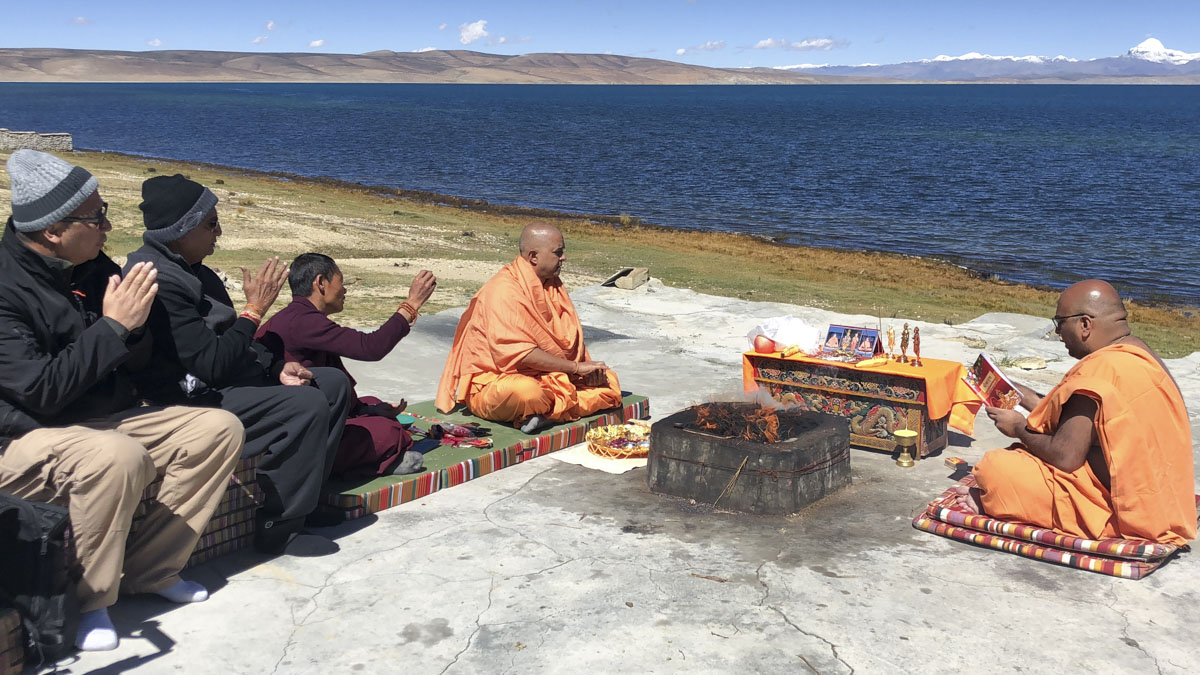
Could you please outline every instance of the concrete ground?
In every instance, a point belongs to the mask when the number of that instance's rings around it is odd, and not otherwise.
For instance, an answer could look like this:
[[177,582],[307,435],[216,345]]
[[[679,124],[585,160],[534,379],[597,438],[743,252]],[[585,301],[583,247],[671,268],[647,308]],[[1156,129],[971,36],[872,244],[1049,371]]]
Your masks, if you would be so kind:
[[[113,612],[123,638],[118,651],[83,655],[63,666],[70,672],[302,673],[647,672],[803,672],[836,673],[1076,671],[1180,673],[1200,669],[1194,643],[1200,621],[1200,558],[1185,553],[1143,581],[1121,580],[966,545],[914,530],[909,521],[952,481],[941,459],[952,455],[971,461],[1006,442],[981,415],[974,439],[953,433],[950,449],[903,470],[884,454],[853,450],[853,485],[791,517],[756,517],[726,513],[648,492],[644,468],[613,475],[543,457],[331,530],[341,550],[323,557],[232,555],[187,573],[214,591],[209,601],[183,608],[148,597],[123,598]],[[617,369],[625,389],[649,395],[654,419],[711,396],[740,391],[740,358],[746,332],[764,318],[788,313],[819,323],[875,324],[874,318],[837,315],[805,307],[715,298],[652,283],[634,291],[589,287],[572,294],[585,321],[591,353]],[[1072,364],[1044,318],[989,314],[961,327],[921,323],[925,356],[970,362],[979,350],[965,346],[962,337],[984,338],[995,355],[1045,357],[1049,367],[1017,376],[1044,392]],[[353,364],[360,392],[413,400],[431,399],[459,312],[423,317],[411,335],[380,365]],[[1186,394],[1195,438],[1200,438],[1200,353],[1169,363]]]

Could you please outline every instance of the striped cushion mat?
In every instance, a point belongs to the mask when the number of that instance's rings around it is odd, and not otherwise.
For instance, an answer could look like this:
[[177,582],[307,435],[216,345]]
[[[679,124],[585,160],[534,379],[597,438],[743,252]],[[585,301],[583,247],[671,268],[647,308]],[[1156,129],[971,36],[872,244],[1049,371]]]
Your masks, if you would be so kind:
[[[466,447],[460,448],[444,446],[425,454],[425,471],[416,474],[397,476],[382,476],[365,481],[331,483],[322,498],[323,503],[341,509],[349,520],[406,503],[537,457],[584,442],[586,431],[595,426],[620,423],[632,419],[646,419],[649,415],[649,400],[644,396],[625,393],[621,406],[576,421],[553,426],[534,435],[527,435],[507,425],[483,421],[490,430],[494,445],[486,449]],[[445,414],[438,413],[432,400],[409,405],[406,411],[426,418],[462,424],[481,421],[462,411]]]
[[[1027,557],[1122,578],[1139,579],[1148,575],[1168,560],[1181,547],[1142,540],[1111,539],[1095,540],[1064,535],[1047,529],[999,520],[983,515],[969,514],[954,507],[957,491],[952,486],[930,503],[926,510],[913,520],[913,527],[938,535]],[[969,487],[975,486],[975,476],[969,475],[959,483]],[[1200,507],[1200,494],[1196,501]]]

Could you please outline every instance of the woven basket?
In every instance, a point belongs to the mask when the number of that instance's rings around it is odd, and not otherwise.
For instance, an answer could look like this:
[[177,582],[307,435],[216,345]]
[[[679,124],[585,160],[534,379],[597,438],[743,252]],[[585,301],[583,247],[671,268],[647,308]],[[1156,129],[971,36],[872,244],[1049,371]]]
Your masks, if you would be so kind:
[[649,434],[649,425],[639,421],[632,421],[623,424],[603,426],[594,428],[588,431],[586,437],[587,447],[590,453],[602,457],[614,459],[630,459],[647,457],[649,449],[647,442],[623,447],[613,447],[613,441],[624,439],[643,440],[648,440]]

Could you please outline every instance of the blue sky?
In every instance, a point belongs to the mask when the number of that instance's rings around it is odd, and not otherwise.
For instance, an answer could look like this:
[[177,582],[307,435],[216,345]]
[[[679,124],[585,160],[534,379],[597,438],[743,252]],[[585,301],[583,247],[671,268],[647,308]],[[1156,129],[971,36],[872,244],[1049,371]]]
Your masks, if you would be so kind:
[[1118,55],[1148,37],[1157,37],[1169,48],[1200,53],[1200,2],[1059,1],[1015,2],[878,0],[809,2],[797,0],[569,0],[538,2],[531,0],[443,0],[439,2],[365,2],[361,0],[269,2],[214,0],[198,3],[164,1],[107,3],[64,1],[5,3],[2,46],[129,50],[184,49],[278,52],[360,53],[375,50],[465,49],[502,54],[542,52],[606,53],[658,58],[717,67],[885,63],[975,52],[997,55],[1066,56],[1083,59]]

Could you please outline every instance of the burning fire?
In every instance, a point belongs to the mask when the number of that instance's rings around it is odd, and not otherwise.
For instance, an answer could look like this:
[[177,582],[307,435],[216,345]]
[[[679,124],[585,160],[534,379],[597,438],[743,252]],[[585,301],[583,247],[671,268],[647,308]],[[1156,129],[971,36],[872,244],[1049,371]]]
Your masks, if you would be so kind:
[[779,418],[775,410],[766,406],[754,408],[724,403],[709,403],[696,406],[696,419],[694,423],[695,428],[720,436],[739,438],[745,440],[772,443],[780,441]]

